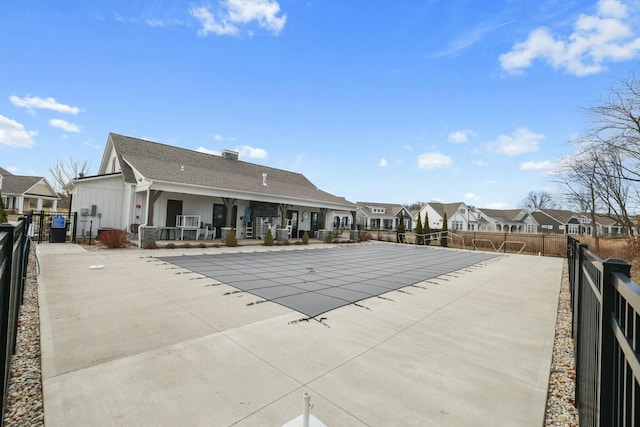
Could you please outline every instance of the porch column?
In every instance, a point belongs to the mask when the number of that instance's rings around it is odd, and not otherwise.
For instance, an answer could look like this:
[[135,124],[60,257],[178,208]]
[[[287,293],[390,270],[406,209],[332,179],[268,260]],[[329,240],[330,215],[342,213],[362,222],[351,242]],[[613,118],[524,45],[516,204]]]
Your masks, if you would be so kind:
[[37,209],[38,211],[42,211],[43,205],[43,200],[40,198],[38,198],[37,201]]
[[153,226],[154,206],[156,202],[159,198],[163,192],[159,190],[148,190],[147,195],[147,219],[146,226]]
[[57,204],[58,200],[56,199],[54,199],[52,205],[52,210],[56,212],[57,212]]
[[232,198],[224,198],[223,196],[222,200],[226,209],[226,220],[225,227],[227,228],[231,228],[232,220],[233,209],[233,205],[235,204],[236,199]]
[[17,206],[15,206],[17,213],[23,213],[24,201],[24,197],[22,196],[17,196]]
[[326,221],[326,217],[328,210],[327,208],[320,208],[320,218],[319,222],[321,226],[321,229],[326,229],[327,227]]

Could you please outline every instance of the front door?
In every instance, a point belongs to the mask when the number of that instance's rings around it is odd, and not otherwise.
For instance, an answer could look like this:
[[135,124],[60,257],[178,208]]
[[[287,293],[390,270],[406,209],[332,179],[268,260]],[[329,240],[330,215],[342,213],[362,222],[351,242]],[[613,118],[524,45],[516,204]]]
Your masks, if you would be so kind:
[[181,200],[173,200],[169,199],[167,202],[167,206],[166,227],[176,227],[176,218],[178,215],[182,215],[182,211],[183,201]]
[[224,204],[213,204],[213,209],[212,226],[216,231],[215,236],[219,237],[222,236],[222,229],[226,224],[226,208]]

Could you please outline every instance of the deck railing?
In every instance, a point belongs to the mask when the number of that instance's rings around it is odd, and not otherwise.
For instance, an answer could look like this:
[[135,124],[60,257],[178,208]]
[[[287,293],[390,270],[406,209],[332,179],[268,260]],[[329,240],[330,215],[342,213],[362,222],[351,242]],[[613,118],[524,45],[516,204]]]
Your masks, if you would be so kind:
[[630,279],[630,265],[623,261],[615,259],[602,260],[576,239],[568,237],[567,253],[573,316],[573,331],[576,365],[576,400],[581,426],[608,427],[640,425],[640,286]]
[[[15,352],[19,313],[23,299],[24,283],[26,275],[30,241],[28,234],[28,230],[31,223],[31,215],[25,217],[21,217],[16,225],[5,223],[0,225],[0,350],[0,366],[2,382],[0,394],[3,415],[5,411],[7,392],[12,358]],[[3,425],[3,417],[0,415],[0,427]]]

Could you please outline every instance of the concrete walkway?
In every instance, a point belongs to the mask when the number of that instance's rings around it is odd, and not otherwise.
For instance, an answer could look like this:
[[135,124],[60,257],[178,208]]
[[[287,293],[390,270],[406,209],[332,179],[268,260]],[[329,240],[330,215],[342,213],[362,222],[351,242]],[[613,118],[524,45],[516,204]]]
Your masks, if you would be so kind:
[[260,246],[235,248],[87,251],[72,244],[40,244],[36,247],[42,271],[39,278],[45,422],[49,426],[281,426],[301,414],[303,392],[311,393],[312,414],[329,427],[350,426],[542,426],[544,415],[563,259],[508,254],[482,264],[325,313],[323,321],[301,321],[301,314],[274,303],[256,303],[260,299],[214,280],[165,263],[155,257],[239,251],[316,250],[324,245],[271,248]]

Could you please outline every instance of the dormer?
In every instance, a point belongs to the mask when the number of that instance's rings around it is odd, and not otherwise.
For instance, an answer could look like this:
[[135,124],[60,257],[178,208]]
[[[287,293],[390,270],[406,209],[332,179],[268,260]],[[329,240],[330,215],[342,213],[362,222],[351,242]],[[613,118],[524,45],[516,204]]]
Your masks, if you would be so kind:
[[369,206],[370,209],[373,214],[385,214],[386,210],[384,207],[373,206]]

